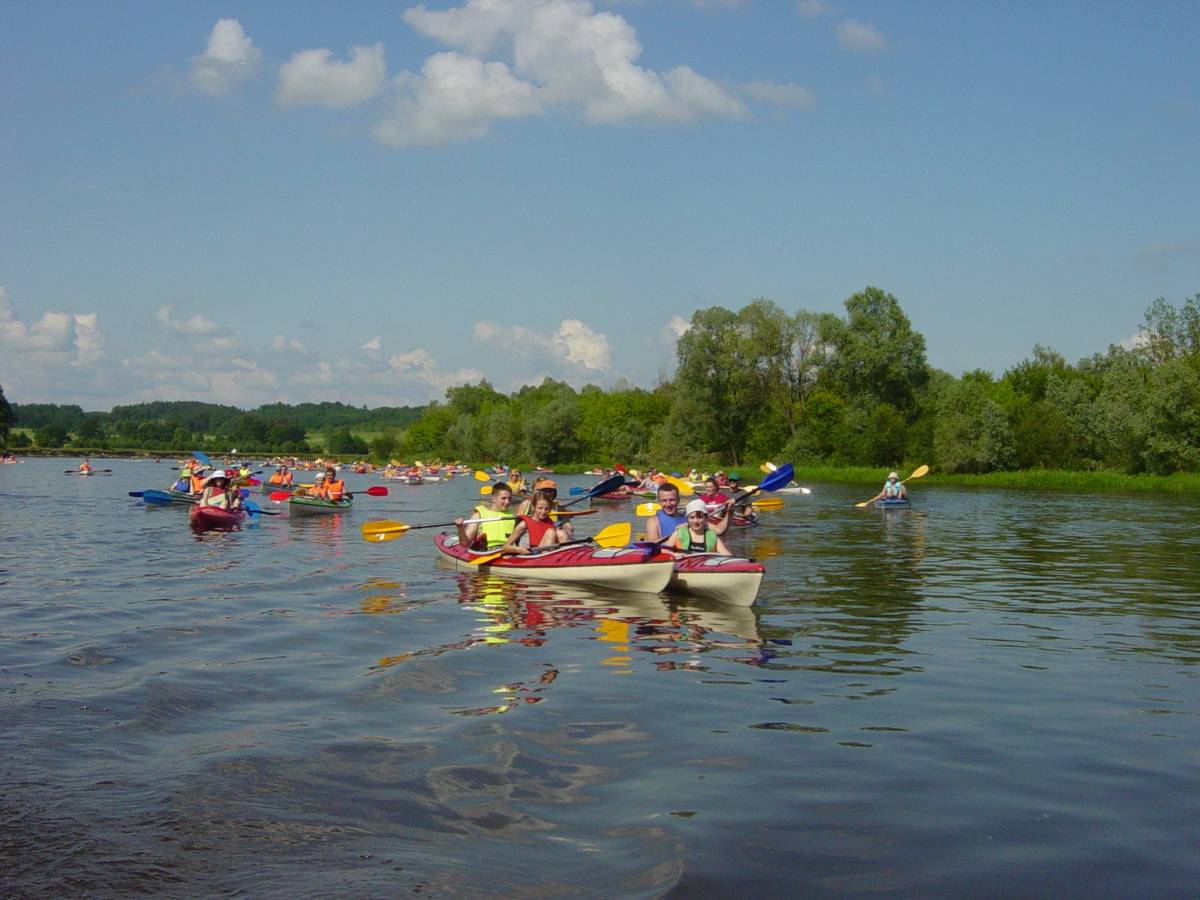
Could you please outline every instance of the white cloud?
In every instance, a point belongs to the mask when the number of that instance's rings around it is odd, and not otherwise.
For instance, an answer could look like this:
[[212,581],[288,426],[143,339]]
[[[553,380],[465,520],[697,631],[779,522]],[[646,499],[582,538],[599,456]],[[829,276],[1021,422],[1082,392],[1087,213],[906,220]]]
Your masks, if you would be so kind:
[[381,349],[381,339],[379,336],[375,336],[361,346],[361,350],[371,353],[378,353]]
[[835,32],[838,40],[845,49],[863,52],[872,52],[884,50],[888,45],[886,37],[870,23],[865,23],[850,19],[846,19],[837,25]]
[[835,12],[834,8],[825,0],[795,0],[795,8],[800,15],[809,18],[816,18],[831,15]]
[[426,61],[420,75],[402,73],[393,80],[395,94],[389,111],[376,127],[375,136],[380,142],[393,146],[436,145],[484,138],[494,120],[529,117],[543,112],[532,85],[515,78],[503,62],[488,62],[451,52],[436,54]]
[[608,370],[611,364],[611,350],[607,339],[604,335],[594,331],[578,319],[563,320],[554,336],[554,347],[565,356],[568,362],[579,364],[593,370]]
[[452,371],[444,371],[431,353],[423,348],[418,347],[406,353],[393,355],[389,358],[389,368],[395,375],[408,376],[442,391],[449,387],[483,379],[483,373],[473,368],[462,368]]
[[329,49],[311,49],[298,52],[286,63],[280,67],[277,100],[283,106],[323,106],[331,108],[348,108],[359,105],[379,93],[384,84],[386,71],[383,43],[378,43],[371,47],[356,46],[351,49],[351,60],[345,63],[334,60]]
[[278,334],[272,339],[271,346],[274,351],[283,353],[290,352],[304,352],[306,349],[305,345],[297,339],[288,337],[282,334]]
[[98,325],[98,317],[95,313],[79,314],[48,310],[35,322],[28,324],[19,319],[5,288],[0,287],[0,348],[11,363],[21,356],[20,365],[51,366],[65,363],[77,368],[92,365],[103,357],[104,339]]
[[1126,350],[1137,350],[1146,348],[1150,346],[1150,338],[1146,331],[1140,329],[1139,331],[1119,342],[1119,346]]
[[159,308],[156,314],[157,321],[167,330],[175,334],[185,336],[202,336],[216,333],[219,329],[217,323],[200,315],[196,314],[185,320],[178,320],[173,317],[174,306],[169,305]]
[[236,85],[253,77],[261,59],[262,53],[245,34],[239,21],[235,19],[220,19],[213,28],[210,34],[206,51],[192,59],[189,77],[193,86],[202,92],[214,96],[227,93]]
[[492,345],[502,348],[506,356],[536,360],[545,363],[554,362],[565,375],[579,366],[595,371],[605,371],[611,367],[611,349],[608,338],[577,319],[566,319],[552,334],[545,334],[523,326],[503,326],[487,320],[476,322],[473,328],[473,338],[479,345]]
[[663,334],[664,340],[672,345],[689,330],[691,326],[689,321],[678,315],[674,315],[665,328]]
[[[461,6],[438,12],[419,6],[406,10],[403,17],[416,30],[451,47],[455,52],[439,54],[427,60],[420,76],[404,73],[395,79],[396,97],[390,113],[375,131],[378,139],[391,145],[432,144],[475,139],[487,134],[491,123],[499,119],[528,117],[552,109],[576,112],[591,123],[684,123],[706,116],[737,117],[748,114],[742,102],[728,90],[684,65],[661,74],[635,64],[643,52],[634,30],[624,18],[612,12],[596,12],[589,0],[469,0]],[[482,56],[502,55],[512,63],[483,61]]]
[[743,84],[741,89],[748,95],[758,100],[782,108],[805,109],[814,105],[815,98],[812,92],[802,86],[793,84],[783,84],[767,81],[757,81]]

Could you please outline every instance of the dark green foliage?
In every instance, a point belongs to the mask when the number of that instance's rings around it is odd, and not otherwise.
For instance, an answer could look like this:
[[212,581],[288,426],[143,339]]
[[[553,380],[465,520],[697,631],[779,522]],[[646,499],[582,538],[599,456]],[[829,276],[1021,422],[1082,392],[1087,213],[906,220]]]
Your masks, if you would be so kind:
[[14,416],[12,408],[9,402],[5,397],[3,387],[0,385],[0,448],[4,447],[9,435],[11,427],[14,422]]

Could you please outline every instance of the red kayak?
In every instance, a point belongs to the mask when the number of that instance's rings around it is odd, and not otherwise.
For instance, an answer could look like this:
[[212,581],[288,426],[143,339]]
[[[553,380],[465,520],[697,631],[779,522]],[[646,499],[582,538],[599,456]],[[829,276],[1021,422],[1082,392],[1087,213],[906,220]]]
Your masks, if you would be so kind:
[[441,557],[460,569],[482,571],[512,579],[582,584],[619,590],[655,593],[663,590],[673,575],[673,555],[659,549],[653,550],[649,558],[643,548],[605,548],[583,541],[524,555],[502,556],[482,565],[472,565],[471,559],[488,554],[466,550],[459,546],[457,537],[440,534],[434,540]]
[[189,512],[189,521],[192,529],[198,532],[210,530],[230,530],[239,526],[245,517],[245,513],[242,509],[232,510],[227,510],[217,507],[197,505],[192,506]]
[[717,554],[702,553],[683,555],[676,559],[671,580],[667,591],[708,598],[739,606],[750,606],[755,602],[765,571],[762,564],[746,558],[725,556]]
[[622,491],[615,491],[606,493],[595,495],[590,498],[591,500],[610,501],[628,501],[632,496],[630,493]]

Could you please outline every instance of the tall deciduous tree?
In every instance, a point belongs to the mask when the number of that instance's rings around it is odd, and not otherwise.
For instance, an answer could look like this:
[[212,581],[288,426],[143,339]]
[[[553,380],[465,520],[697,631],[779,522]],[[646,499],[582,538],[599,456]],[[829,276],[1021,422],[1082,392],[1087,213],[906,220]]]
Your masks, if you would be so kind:
[[908,415],[915,409],[917,392],[927,383],[929,377],[923,336],[914,330],[896,298],[879,288],[869,287],[845,300],[847,320],[826,319],[826,342],[832,346],[834,353],[827,366],[830,375],[842,388],[848,398],[865,398],[885,403]]
[[7,441],[14,418],[11,406],[4,394],[3,387],[0,385],[0,445],[2,445]]

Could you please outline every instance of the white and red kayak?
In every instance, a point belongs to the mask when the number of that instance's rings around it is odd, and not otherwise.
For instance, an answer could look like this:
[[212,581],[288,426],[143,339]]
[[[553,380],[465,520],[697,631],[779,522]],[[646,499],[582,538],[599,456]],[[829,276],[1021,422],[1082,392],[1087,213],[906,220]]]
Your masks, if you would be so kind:
[[484,564],[472,565],[471,559],[491,553],[467,550],[461,547],[456,536],[438,534],[434,542],[442,557],[461,569],[483,571],[507,578],[590,585],[617,590],[657,593],[665,589],[673,574],[673,556],[665,551],[656,550],[648,557],[646,551],[640,548],[604,548],[585,542],[573,543],[531,554],[503,556]]
[[228,510],[217,507],[194,504],[189,511],[189,522],[193,530],[197,531],[218,530],[228,530],[239,526],[245,517],[245,513],[242,509]]
[[675,560],[671,579],[667,588],[669,592],[717,600],[737,606],[751,606],[755,602],[765,571],[762,564],[746,558],[734,557],[711,553],[698,553],[679,556]]

